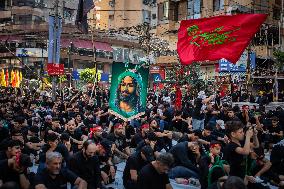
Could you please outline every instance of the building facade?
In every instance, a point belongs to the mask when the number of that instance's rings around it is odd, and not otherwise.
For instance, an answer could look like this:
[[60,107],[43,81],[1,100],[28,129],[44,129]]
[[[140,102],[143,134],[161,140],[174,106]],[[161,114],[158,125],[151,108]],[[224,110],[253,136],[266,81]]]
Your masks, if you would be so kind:
[[[280,45],[284,38],[283,28],[283,1],[279,0],[242,0],[238,1],[222,0],[157,0],[158,18],[157,27],[153,29],[157,35],[160,35],[171,43],[172,50],[175,50],[177,39],[177,32],[181,20],[188,19],[195,19],[220,15],[229,15],[239,13],[268,13],[268,17],[267,19],[251,43],[251,48],[250,52],[255,54],[250,56],[256,58],[252,61],[257,65],[251,71],[252,75],[251,75],[254,91],[263,90],[269,91],[273,89],[275,70],[273,66],[275,61],[273,57],[273,51],[283,46]],[[229,76],[234,79],[235,82],[242,83],[246,77],[246,69],[224,70],[220,70],[221,60],[214,62],[201,62],[201,71],[204,78],[202,79],[213,79],[217,76]],[[165,55],[157,58],[157,64],[162,64],[171,63],[173,64],[178,63],[178,59],[174,56]],[[279,87],[284,87],[283,77],[282,73],[278,74]],[[239,62],[248,62],[248,55],[245,60],[241,59]],[[236,66],[230,64],[231,68]],[[281,12],[282,14],[282,21],[281,18]]]
[[[4,68],[9,70],[18,69],[22,69],[24,77],[36,79],[43,74],[46,69],[47,58],[48,50],[47,46],[48,42],[48,25],[49,15],[54,14],[54,6],[55,0],[5,0],[0,2],[0,69]],[[131,53],[135,51],[139,51],[138,41],[130,40],[124,36],[110,36],[103,30],[109,28],[104,24],[108,24],[108,15],[106,20],[104,15],[110,12],[96,10],[108,10],[109,4],[104,1],[95,1],[95,8],[88,14],[89,30],[89,34],[82,34],[77,28],[75,23],[78,5],[79,0],[59,0],[58,8],[60,17],[62,18],[62,26],[60,62],[64,64],[66,74],[70,75],[73,70],[82,70],[86,68],[94,68],[96,63],[99,72],[106,75],[110,78],[112,61],[114,61],[114,49],[112,46],[131,49]],[[25,69],[27,65],[30,69]]]

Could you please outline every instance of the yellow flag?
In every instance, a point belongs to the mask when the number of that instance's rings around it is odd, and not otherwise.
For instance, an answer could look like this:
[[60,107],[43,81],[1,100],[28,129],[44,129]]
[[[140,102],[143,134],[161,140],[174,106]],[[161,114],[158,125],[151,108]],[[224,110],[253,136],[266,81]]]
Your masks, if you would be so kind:
[[15,87],[19,88],[17,87],[19,87],[19,72],[20,71],[16,70],[15,75]]
[[0,73],[0,84],[2,87],[2,81],[3,69],[2,69]]
[[20,84],[22,81],[22,72],[20,71],[19,76]]
[[14,71],[12,69],[10,78],[10,82],[11,84],[14,80]]
[[1,72],[1,79],[0,77],[1,81],[0,85],[4,87],[6,87],[5,74],[4,69],[2,69]]
[[101,80],[101,73],[97,73],[97,82],[100,82]]

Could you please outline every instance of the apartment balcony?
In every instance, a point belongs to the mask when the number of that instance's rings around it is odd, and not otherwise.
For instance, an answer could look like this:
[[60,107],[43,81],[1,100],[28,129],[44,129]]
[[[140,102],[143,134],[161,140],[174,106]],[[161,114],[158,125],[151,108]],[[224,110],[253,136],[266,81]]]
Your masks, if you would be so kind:
[[12,10],[13,15],[32,15],[41,17],[44,16],[44,13],[42,9],[30,7],[28,6],[16,7],[18,6],[13,6],[11,12]]
[[11,17],[11,11],[0,11],[0,19],[12,18]]
[[159,56],[161,57],[157,57],[156,60],[156,64],[161,65],[162,65],[168,66],[174,64],[178,64],[178,60],[177,56]]
[[156,29],[157,31],[157,35],[169,33],[176,33],[180,26],[180,22],[176,21],[168,20],[162,20],[164,21],[159,21],[159,22]]
[[273,48],[269,46],[263,45],[259,46],[256,46],[252,47],[252,50],[255,51],[257,58],[262,58],[264,59],[273,57]]
[[48,27],[47,23],[39,24],[34,24],[31,22],[28,23],[16,24],[5,25],[1,27],[0,26],[0,30],[11,31],[12,33],[17,31],[21,31],[32,32],[32,31],[37,32],[48,31]]

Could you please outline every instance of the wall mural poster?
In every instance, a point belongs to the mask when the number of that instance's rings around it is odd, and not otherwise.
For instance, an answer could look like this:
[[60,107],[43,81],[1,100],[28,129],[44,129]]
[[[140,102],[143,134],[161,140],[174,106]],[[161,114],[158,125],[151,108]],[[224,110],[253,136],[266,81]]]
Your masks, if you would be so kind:
[[144,114],[146,106],[147,90],[149,70],[148,68],[141,67],[138,65],[118,63],[113,63],[112,68],[112,78],[110,92],[110,97],[109,104],[110,108],[109,112],[114,115],[124,120],[130,120],[138,117]]

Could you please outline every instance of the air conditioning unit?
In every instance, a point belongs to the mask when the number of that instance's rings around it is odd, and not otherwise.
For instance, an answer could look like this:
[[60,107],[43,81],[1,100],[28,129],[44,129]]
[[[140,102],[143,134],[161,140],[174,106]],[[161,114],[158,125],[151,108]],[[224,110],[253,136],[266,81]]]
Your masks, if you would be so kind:
[[252,10],[251,9],[244,6],[238,5],[231,5],[233,6],[229,6],[227,10],[227,15],[230,15],[236,13],[248,13]]

